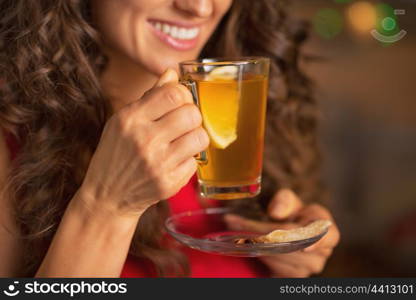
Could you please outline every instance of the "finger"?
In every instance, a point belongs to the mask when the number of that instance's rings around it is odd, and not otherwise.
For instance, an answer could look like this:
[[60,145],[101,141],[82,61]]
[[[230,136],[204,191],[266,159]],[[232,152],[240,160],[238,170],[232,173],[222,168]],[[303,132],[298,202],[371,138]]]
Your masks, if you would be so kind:
[[319,255],[320,255],[326,259],[330,257],[331,256],[333,252],[333,248],[320,248],[314,251],[314,253],[315,253]]
[[306,269],[293,266],[288,264],[282,264],[276,264],[275,269],[273,273],[273,277],[278,278],[305,278],[309,277],[310,274],[308,273]]
[[328,230],[328,233],[320,240],[316,243],[305,249],[302,251],[309,252],[314,251],[321,248],[333,248],[339,243],[340,239],[340,233],[338,228],[335,223],[329,210],[322,206],[318,204],[313,204],[305,207],[299,212],[298,217],[299,215],[298,222],[304,226],[314,221],[319,219],[323,219],[330,220],[332,223]]
[[167,68],[166,71],[165,71],[154,85],[154,88],[160,87],[170,82],[177,83],[179,79],[177,74],[176,71],[171,68]]
[[[192,157],[182,162],[171,172],[172,180],[175,182],[179,182],[178,185],[177,192],[184,186],[187,184],[190,179],[195,173],[197,169],[197,164],[194,158]],[[176,179],[180,178],[180,180],[179,181]]]
[[270,202],[268,206],[268,212],[269,216],[277,220],[287,219],[297,214],[299,210],[303,207],[303,203],[300,199],[292,190],[288,189],[280,189],[274,196]]
[[305,225],[317,220],[322,219],[324,219],[329,220],[333,222],[333,219],[331,214],[328,209],[327,209],[321,205],[317,204],[306,205],[302,210],[301,209],[297,215],[297,217],[298,221]]
[[311,274],[305,268],[297,266],[283,262],[278,261],[275,257],[262,257],[261,259],[264,264],[272,271],[272,275],[273,277],[282,278],[305,278],[309,276]]
[[171,142],[187,133],[201,126],[202,122],[202,118],[199,109],[193,104],[186,104],[166,114],[154,123],[155,129],[156,132],[160,133],[162,139],[166,141]]
[[186,159],[190,158],[194,156],[198,153],[205,150],[209,144],[209,137],[205,130],[201,127],[187,133],[171,143],[170,147],[172,155],[171,157],[176,161],[182,161]]
[[[326,258],[321,255],[317,253],[312,253],[294,252],[296,253],[283,254],[274,256],[264,257],[260,258],[264,263],[274,267],[273,263],[287,264],[293,266],[298,269],[302,271],[303,275],[310,276],[308,275],[320,273],[324,268],[326,262]],[[275,269],[272,270],[276,271]]]
[[224,219],[229,229],[237,231],[246,231],[259,233],[266,234],[274,230],[279,229],[288,229],[295,228],[296,224],[291,223],[287,223],[281,224],[273,222],[264,222],[246,219],[236,215],[229,214],[224,217]]
[[332,224],[329,229],[327,234],[320,240],[316,243],[302,250],[305,252],[312,252],[321,249],[332,249],[339,243],[340,239],[340,233],[336,225]]
[[147,92],[145,94],[139,102],[137,102],[141,107],[144,115],[146,118],[152,121],[158,120],[166,114],[184,105],[193,103],[192,96],[188,89],[184,86],[180,84],[174,83],[167,83],[160,87],[158,87]]

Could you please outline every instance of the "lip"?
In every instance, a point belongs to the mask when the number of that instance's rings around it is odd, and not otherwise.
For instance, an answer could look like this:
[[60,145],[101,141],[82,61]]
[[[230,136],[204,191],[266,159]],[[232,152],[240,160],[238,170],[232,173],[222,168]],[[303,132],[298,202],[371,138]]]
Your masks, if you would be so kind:
[[193,39],[187,40],[183,40],[177,39],[163,32],[158,30],[154,27],[152,23],[158,22],[167,24],[173,26],[181,27],[186,28],[191,28],[200,27],[200,24],[194,24],[183,22],[169,21],[152,19],[148,20],[148,24],[155,35],[163,42],[167,45],[176,50],[181,51],[188,51],[193,49],[198,45],[199,35]]
[[196,23],[180,21],[174,21],[158,19],[148,19],[148,21],[149,23],[154,22],[166,23],[166,24],[180,27],[189,28],[197,27],[201,27],[203,23]]

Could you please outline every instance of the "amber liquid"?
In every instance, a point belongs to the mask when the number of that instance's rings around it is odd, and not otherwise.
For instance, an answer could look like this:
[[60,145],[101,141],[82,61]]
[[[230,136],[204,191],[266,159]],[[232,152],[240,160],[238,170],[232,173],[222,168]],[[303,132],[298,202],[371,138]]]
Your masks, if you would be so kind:
[[[230,97],[235,94],[238,98],[237,129],[237,138],[234,142],[224,149],[218,149],[211,144],[207,150],[208,163],[199,165],[198,170],[198,177],[201,184],[210,186],[225,187],[247,185],[260,182],[263,153],[268,81],[266,76],[256,75],[240,81],[230,80],[226,81],[222,80],[216,81],[197,81],[199,100],[201,106],[206,105],[215,108],[215,104],[221,101],[230,101],[225,97]],[[232,89],[237,89],[236,93],[229,93]],[[232,194],[227,198],[233,198]]]

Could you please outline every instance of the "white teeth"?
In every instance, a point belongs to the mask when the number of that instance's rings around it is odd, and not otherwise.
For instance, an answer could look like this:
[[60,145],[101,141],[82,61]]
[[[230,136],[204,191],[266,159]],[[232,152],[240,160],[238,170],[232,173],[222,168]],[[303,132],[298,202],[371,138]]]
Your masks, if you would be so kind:
[[179,28],[178,37],[180,39],[185,39],[187,38],[186,34],[187,36],[187,30],[183,28],[181,28],[180,30]]
[[170,35],[174,38],[178,38],[178,27],[174,26],[171,28]]
[[189,34],[190,38],[196,37],[198,34],[198,30],[199,29],[195,28],[191,30],[190,29]]
[[174,38],[177,39],[188,40],[196,38],[198,35],[200,30],[196,27],[188,29],[186,28],[182,28],[175,26],[171,26],[165,23],[155,22],[154,21],[153,25],[157,30],[169,35]]
[[193,30],[189,30],[187,36],[188,38],[192,38],[193,35],[194,37],[194,30],[192,29]]
[[171,33],[170,32],[170,25],[166,24],[163,24],[162,29],[163,32],[167,34]]

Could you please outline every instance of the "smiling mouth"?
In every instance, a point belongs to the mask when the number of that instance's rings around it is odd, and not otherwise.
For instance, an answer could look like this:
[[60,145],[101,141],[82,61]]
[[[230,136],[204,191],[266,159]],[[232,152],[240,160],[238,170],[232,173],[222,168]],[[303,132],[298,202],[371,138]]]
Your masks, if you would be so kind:
[[160,21],[149,21],[154,33],[164,42],[168,45],[177,50],[189,50],[193,48],[197,45],[198,38],[200,33],[200,28],[196,26],[190,27],[179,26],[173,23]]

